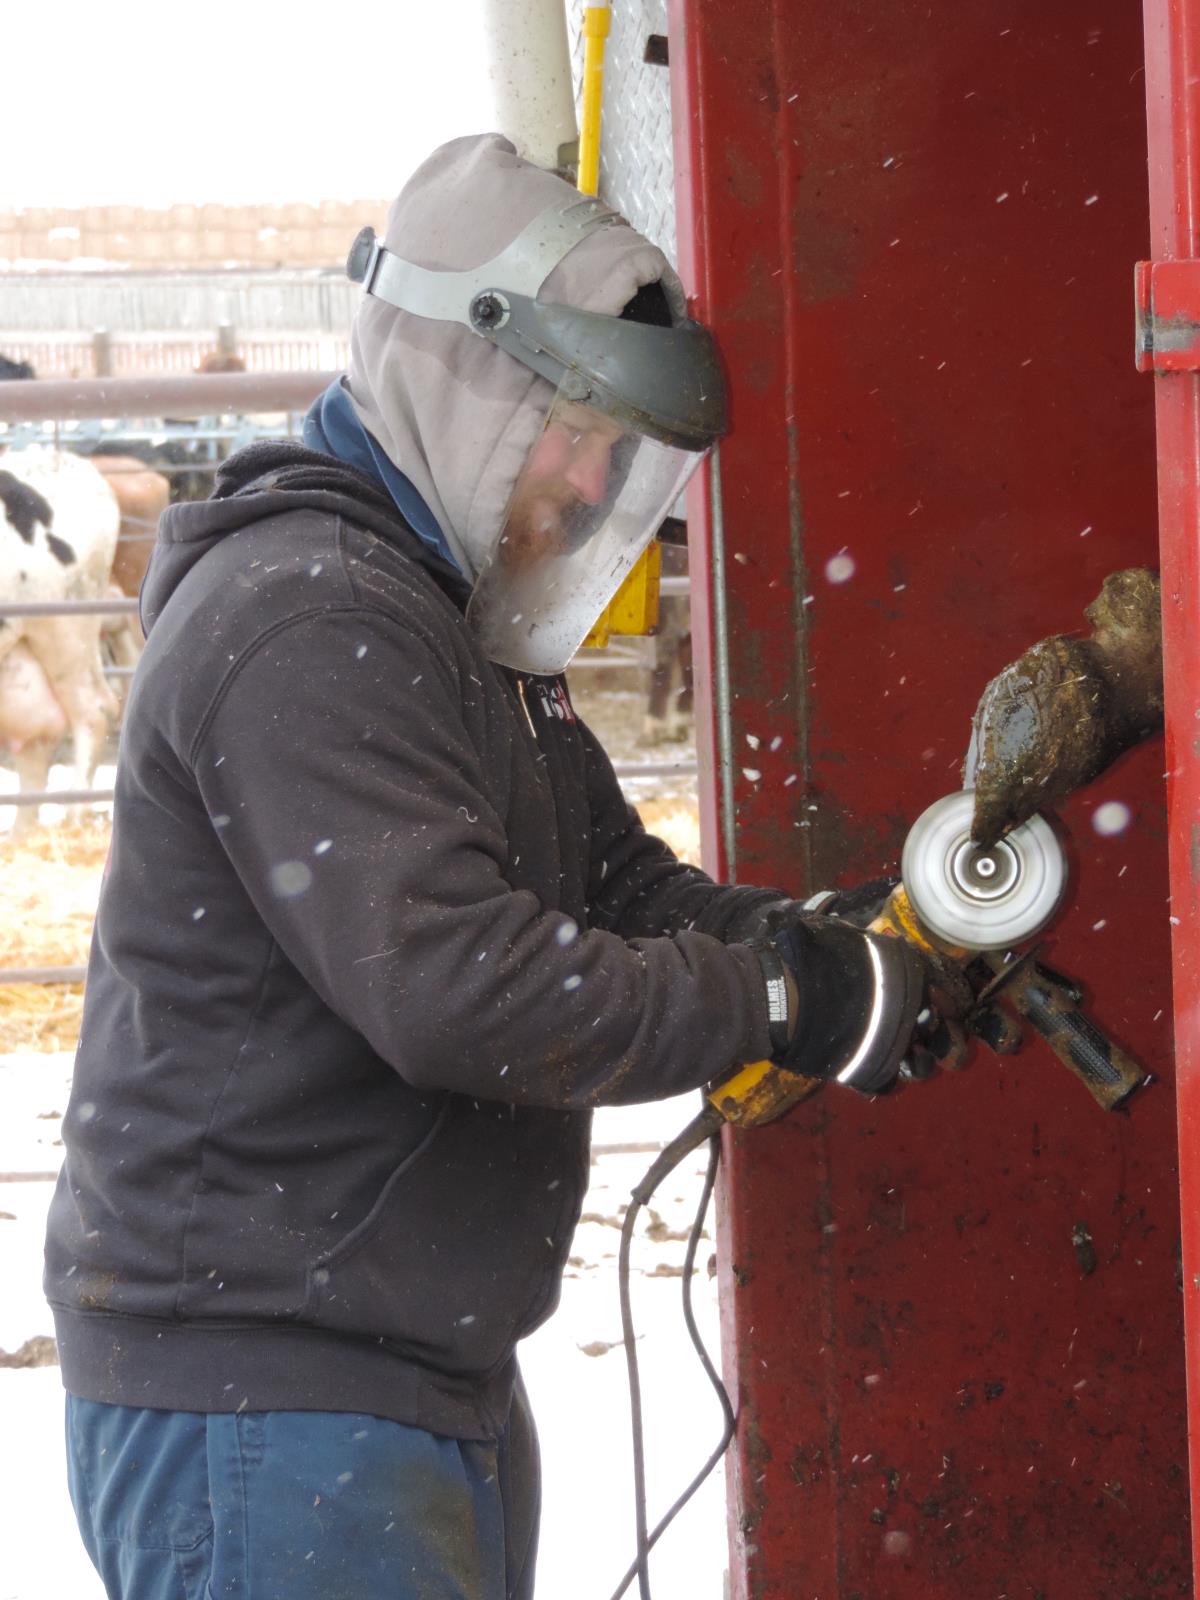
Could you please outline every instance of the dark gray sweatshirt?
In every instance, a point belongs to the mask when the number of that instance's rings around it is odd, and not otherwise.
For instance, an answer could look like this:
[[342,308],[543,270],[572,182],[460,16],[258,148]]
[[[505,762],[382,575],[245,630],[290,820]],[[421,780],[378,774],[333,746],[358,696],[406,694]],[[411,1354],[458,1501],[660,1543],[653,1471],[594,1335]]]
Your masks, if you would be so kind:
[[50,1213],[46,1273],[67,1389],[97,1401],[199,1411],[294,1409],[360,1410],[458,1437],[491,1437],[508,1413],[515,1343],[551,1313],[586,1181],[590,1108],[674,1095],[769,1052],[764,986],[754,953],[732,940],[778,892],[720,888],[644,831],[560,680],[520,678],[484,660],[462,618],[467,586],[411,533],[376,485],[333,459],[285,443],[252,447],[227,463],[212,501],[167,512],[142,597],[149,639],[129,696],[118,768],[112,849],[98,912],[72,1096],[64,1122],[65,1163]]

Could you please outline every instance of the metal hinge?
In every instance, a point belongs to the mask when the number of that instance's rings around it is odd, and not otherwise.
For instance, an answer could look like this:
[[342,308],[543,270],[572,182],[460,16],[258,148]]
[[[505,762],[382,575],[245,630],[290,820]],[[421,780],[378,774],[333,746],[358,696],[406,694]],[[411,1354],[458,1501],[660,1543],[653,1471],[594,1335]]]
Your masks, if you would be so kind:
[[1138,371],[1159,374],[1200,371],[1200,259],[1140,261],[1135,265],[1135,364]]

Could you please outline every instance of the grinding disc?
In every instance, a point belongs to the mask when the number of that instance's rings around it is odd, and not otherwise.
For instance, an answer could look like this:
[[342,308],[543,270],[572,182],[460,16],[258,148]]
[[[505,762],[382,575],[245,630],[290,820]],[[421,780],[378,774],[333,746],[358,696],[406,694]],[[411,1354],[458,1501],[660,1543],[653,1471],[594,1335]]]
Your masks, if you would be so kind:
[[1040,815],[1033,816],[986,851],[970,840],[975,795],[969,790],[951,794],[930,806],[911,827],[902,852],[902,880],[911,905],[929,932],[945,943],[969,950],[1000,951],[1025,943],[1044,927],[1056,910],[1066,886],[1067,872],[1064,851],[1050,824]]

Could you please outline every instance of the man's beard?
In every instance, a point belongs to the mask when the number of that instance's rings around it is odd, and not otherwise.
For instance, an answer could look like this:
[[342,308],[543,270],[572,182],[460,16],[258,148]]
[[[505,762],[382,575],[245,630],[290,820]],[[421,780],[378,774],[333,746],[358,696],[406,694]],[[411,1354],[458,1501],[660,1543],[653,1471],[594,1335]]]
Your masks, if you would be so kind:
[[524,504],[513,506],[501,537],[498,558],[502,565],[516,571],[525,571],[540,562],[571,553],[580,547],[593,532],[596,509],[573,496],[565,502],[545,495],[535,495]]

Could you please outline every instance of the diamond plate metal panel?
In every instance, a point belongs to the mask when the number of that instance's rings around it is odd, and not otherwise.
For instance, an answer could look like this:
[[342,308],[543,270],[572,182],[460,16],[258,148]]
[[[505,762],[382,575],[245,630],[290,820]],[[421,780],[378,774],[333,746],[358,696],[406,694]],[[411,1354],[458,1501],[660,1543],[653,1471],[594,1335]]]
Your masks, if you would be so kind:
[[[674,262],[676,258],[673,166],[669,74],[665,67],[645,65],[642,54],[648,34],[667,34],[667,0],[613,0],[611,29],[605,57],[601,142],[600,195]],[[582,71],[582,0],[567,0],[568,24],[577,97]]]

